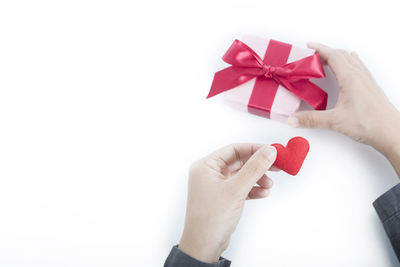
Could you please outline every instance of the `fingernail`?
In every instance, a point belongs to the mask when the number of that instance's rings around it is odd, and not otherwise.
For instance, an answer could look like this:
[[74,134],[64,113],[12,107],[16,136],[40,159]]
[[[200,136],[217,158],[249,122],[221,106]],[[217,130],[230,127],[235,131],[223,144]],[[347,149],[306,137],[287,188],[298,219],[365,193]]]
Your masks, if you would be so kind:
[[276,157],[277,152],[275,148],[276,147],[270,146],[266,146],[264,147],[262,152],[267,156],[267,161],[274,161]]
[[309,47],[317,47],[318,45],[318,43],[316,42],[308,42],[307,45]]
[[263,190],[261,194],[261,197],[266,197],[270,194],[270,190]]
[[267,183],[269,188],[271,188],[273,185],[273,181],[272,180],[268,180],[268,182]]
[[291,116],[290,116],[287,121],[288,125],[290,125],[292,127],[299,127],[299,121],[297,117]]

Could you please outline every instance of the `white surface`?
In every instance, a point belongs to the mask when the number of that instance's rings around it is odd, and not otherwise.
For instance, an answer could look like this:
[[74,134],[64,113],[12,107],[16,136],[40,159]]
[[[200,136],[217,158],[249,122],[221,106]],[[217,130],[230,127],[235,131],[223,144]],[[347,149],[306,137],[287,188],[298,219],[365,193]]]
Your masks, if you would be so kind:
[[324,42],[333,46],[357,50],[393,102],[400,108],[398,64],[400,60],[398,30],[400,18],[394,1],[380,1],[378,5],[368,1],[249,1],[202,1],[195,5],[187,1],[1,1],[0,6],[0,266],[161,266],[171,247],[178,242],[183,227],[186,193],[187,169],[192,161],[226,144],[234,142],[286,142],[291,136],[302,135],[311,141],[310,153],[299,175],[271,174],[276,184],[269,199],[248,202],[238,227],[224,256],[234,261],[232,266],[396,266],[396,259],[371,204],[373,200],[397,182],[396,175],[384,158],[371,149],[333,132],[320,130],[292,129],[283,124],[231,109],[216,99],[205,100],[214,72],[224,66],[220,58],[234,38],[243,34],[255,34],[301,45],[310,40]]

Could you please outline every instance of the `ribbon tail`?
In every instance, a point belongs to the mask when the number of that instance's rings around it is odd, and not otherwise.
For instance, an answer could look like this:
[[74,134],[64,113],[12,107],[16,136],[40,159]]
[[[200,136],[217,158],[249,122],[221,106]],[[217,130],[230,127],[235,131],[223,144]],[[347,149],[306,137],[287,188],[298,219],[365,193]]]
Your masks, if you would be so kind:
[[[215,73],[214,77],[209,94],[208,94],[207,98],[209,98],[234,88],[256,77],[258,75],[255,73],[251,73],[252,68],[238,67],[231,66],[224,69]],[[253,72],[257,72],[254,69]]]
[[303,79],[295,81],[289,81],[284,79],[280,79],[279,82],[298,97],[310,105],[313,109],[318,110],[326,110],[327,104],[328,94],[322,89],[313,83],[308,80]]

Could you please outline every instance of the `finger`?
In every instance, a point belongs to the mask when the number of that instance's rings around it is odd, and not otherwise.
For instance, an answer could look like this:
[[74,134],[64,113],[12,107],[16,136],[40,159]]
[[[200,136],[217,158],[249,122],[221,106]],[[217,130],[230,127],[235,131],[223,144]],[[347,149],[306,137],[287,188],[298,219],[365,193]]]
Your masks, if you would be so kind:
[[348,66],[348,64],[347,60],[343,54],[338,50],[319,43],[310,42],[309,44],[308,42],[308,47],[315,50],[320,56],[322,60],[328,64],[336,76],[340,75],[343,71],[343,67]]
[[368,70],[366,67],[359,58],[357,54],[353,51],[354,52],[350,53],[344,50],[339,50],[344,56],[349,64],[350,65],[357,69],[363,70],[368,72]]
[[335,49],[332,48],[323,44],[315,42],[311,42],[307,43],[307,45],[308,47],[314,50],[320,55],[321,59],[322,60],[324,60],[327,64],[328,62],[328,58],[332,57],[335,53]]
[[355,51],[354,51],[350,53],[354,61],[357,62],[359,67],[364,70],[368,72],[369,72],[368,68],[366,66],[358,55]]
[[269,189],[267,189],[260,187],[253,187],[250,191],[246,199],[257,199],[264,198],[268,196],[270,192]]
[[274,146],[264,145],[253,154],[247,161],[234,177],[235,181],[239,186],[245,190],[250,190],[255,183],[261,178],[272,165],[276,158],[277,152]]
[[237,168],[237,169],[241,168],[244,164],[263,144],[240,143],[235,143],[221,148],[218,150],[212,153],[209,157],[218,161],[220,161],[227,166],[236,164],[236,166],[230,166],[234,168],[233,169]]
[[268,189],[272,188],[273,184],[273,182],[265,173],[256,183],[261,187],[267,189]]
[[346,60],[348,64],[354,65],[358,65],[358,63],[354,61],[354,59],[350,54],[348,51],[342,49],[338,49],[339,53],[341,53]]
[[357,53],[354,51],[349,54],[352,56],[353,60],[357,62],[359,65],[364,66],[364,65]]
[[294,127],[311,128],[322,128],[331,129],[333,124],[333,122],[334,114],[332,110],[327,110],[325,111],[303,111],[297,112],[293,114],[289,117],[287,122],[290,126]]
[[282,170],[278,168],[279,167],[273,166],[269,169],[269,171],[278,172]]
[[[229,166],[229,170],[234,174],[235,174],[241,169],[244,164],[248,159],[243,159],[243,161],[237,161],[233,163]],[[271,168],[267,171],[278,172],[282,170],[275,166],[271,166]]]

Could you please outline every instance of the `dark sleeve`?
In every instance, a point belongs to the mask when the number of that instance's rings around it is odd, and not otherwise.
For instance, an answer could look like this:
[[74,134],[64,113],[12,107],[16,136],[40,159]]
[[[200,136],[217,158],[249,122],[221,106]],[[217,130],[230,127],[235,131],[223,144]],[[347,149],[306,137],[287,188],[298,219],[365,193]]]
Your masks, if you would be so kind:
[[400,262],[400,184],[398,184],[392,188],[377,199],[373,204],[380,219],[393,248]]
[[178,246],[174,246],[164,264],[164,267],[229,267],[231,263],[230,261],[220,257],[219,261],[211,264],[199,261],[183,252],[183,251],[179,250]]

